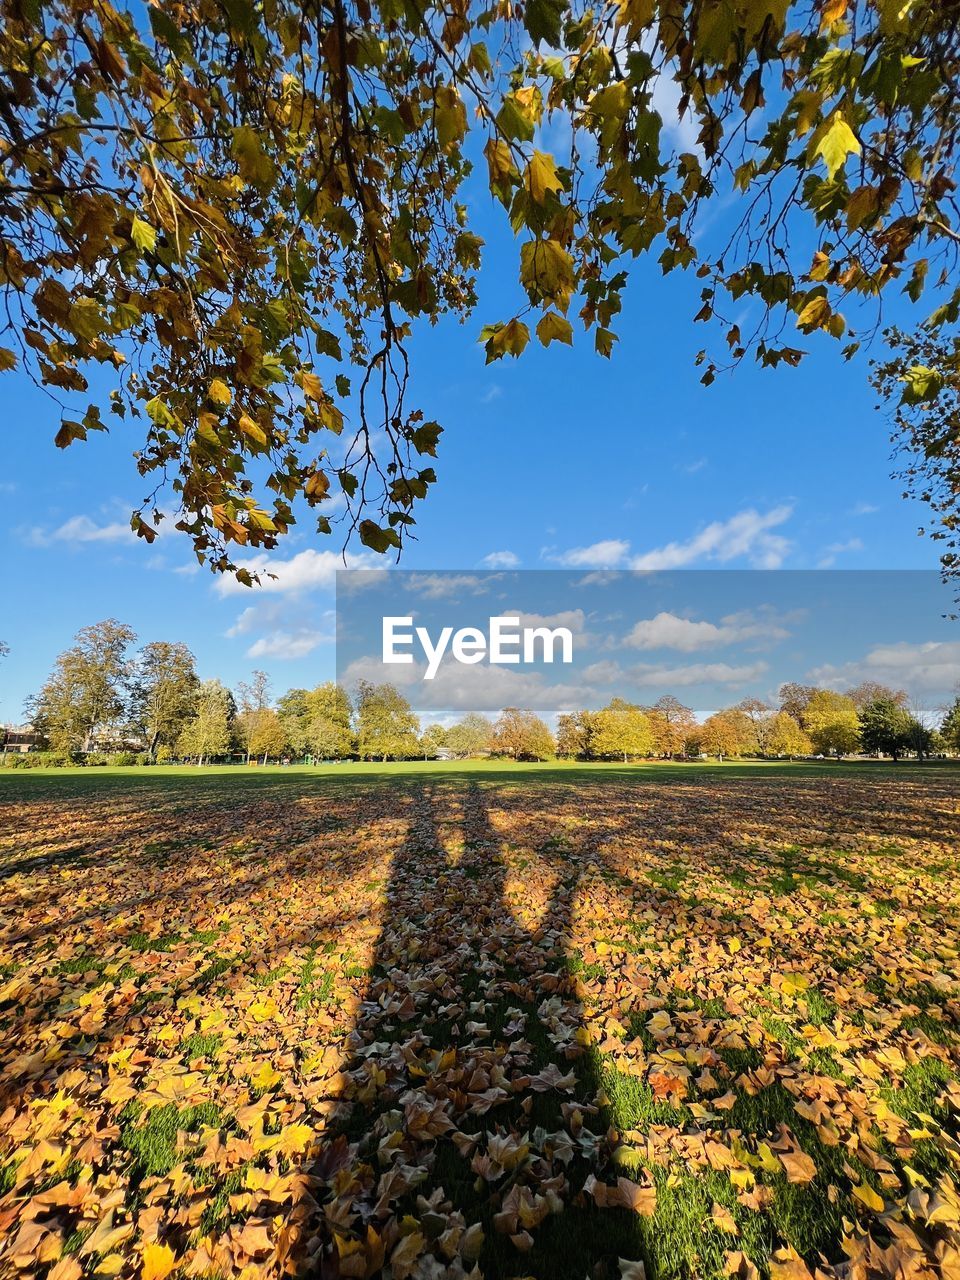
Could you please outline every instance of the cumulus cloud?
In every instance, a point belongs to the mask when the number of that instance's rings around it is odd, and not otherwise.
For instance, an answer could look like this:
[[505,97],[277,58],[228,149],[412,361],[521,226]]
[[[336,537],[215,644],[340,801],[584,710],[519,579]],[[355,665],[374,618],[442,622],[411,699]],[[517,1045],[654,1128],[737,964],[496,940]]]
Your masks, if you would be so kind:
[[621,579],[621,573],[617,571],[595,571],[586,574],[572,584],[574,588],[589,587],[605,587]]
[[[336,551],[307,549],[286,560],[267,553],[262,553],[237,561],[237,565],[260,577],[260,583],[251,590],[265,593],[294,595],[310,589],[333,587],[337,570],[372,568],[377,562],[373,555],[348,553],[344,555]],[[249,593],[251,589],[241,584],[231,575],[221,575],[214,586],[218,595],[225,596]]]
[[117,521],[99,524],[84,513],[70,518],[56,528],[48,529],[41,527],[34,527],[26,531],[25,540],[32,546],[48,546],[59,542],[74,543],[122,542],[137,540],[128,522]]
[[640,686],[661,688],[665,691],[670,689],[713,683],[734,686],[747,684],[763,675],[769,669],[765,662],[741,665],[733,665],[721,662],[670,667],[665,665],[643,664],[630,668],[628,673],[631,680]]
[[846,541],[833,543],[824,548],[817,567],[823,569],[832,567],[835,563],[838,556],[863,550],[864,545],[861,539],[855,537]]
[[582,609],[559,611],[550,615],[508,610],[504,611],[505,616],[519,616],[521,628],[534,628],[545,627],[549,628],[566,627],[574,634],[584,636],[586,625],[586,615]]
[[246,654],[251,658],[297,659],[306,656],[322,644],[334,641],[334,634],[306,629],[292,631],[279,630],[258,639],[247,649]]
[[770,531],[787,522],[792,513],[792,506],[780,505],[765,513],[752,509],[745,510],[725,521],[714,521],[687,541],[675,541],[632,558],[629,567],[638,570],[664,570],[684,567],[698,561],[725,563],[738,558],[747,558],[756,568],[778,568],[791,547],[787,539]]
[[520,559],[514,552],[507,550],[490,552],[479,562],[485,567],[491,569],[504,569],[517,568],[521,563]]
[[645,552],[632,553],[629,541],[621,539],[608,539],[559,553],[546,551],[547,558],[565,567],[601,570],[624,568],[642,571],[666,570],[686,567],[694,563],[727,563],[736,559],[745,559],[754,567],[770,569],[780,567],[792,545],[783,535],[771,531],[786,523],[794,508],[784,503],[765,512],[749,508],[726,520],[713,522],[687,540],[671,542]]
[[876,681],[896,688],[905,687],[910,693],[948,695],[960,682],[960,641],[931,641],[915,643],[907,642],[879,645],[868,651],[862,659],[839,665],[824,665],[811,670],[809,678],[815,682],[839,689],[850,688],[866,680]]
[[729,615],[718,624],[707,621],[684,618],[663,610],[654,617],[637,621],[623,640],[626,646],[646,650],[663,648],[686,652],[741,643],[786,639],[789,633],[779,620],[772,618],[757,617],[748,613]]
[[620,564],[628,553],[630,545],[628,541],[616,539],[607,539],[586,546],[572,549],[549,557],[565,567],[576,568],[607,569]]
[[498,580],[498,575],[490,576],[479,576],[474,574],[441,573],[427,574],[414,572],[407,577],[405,585],[425,598],[434,600],[447,599],[467,593],[474,595],[482,595],[488,590],[491,583]]

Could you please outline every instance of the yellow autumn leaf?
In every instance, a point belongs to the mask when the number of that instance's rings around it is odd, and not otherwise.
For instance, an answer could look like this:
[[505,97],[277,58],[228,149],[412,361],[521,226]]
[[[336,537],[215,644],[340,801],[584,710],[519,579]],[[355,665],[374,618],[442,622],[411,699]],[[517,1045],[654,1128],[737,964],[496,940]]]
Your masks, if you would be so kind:
[[303,1151],[314,1138],[314,1129],[309,1125],[300,1123],[286,1126],[282,1130],[277,1148],[281,1152],[288,1157],[292,1157]]
[[571,346],[573,342],[573,332],[571,323],[565,318],[554,312],[547,312],[538,323],[536,330],[537,336],[543,346],[547,346],[555,340]]
[[216,378],[211,381],[207,394],[207,398],[214,403],[224,407],[229,406],[232,401],[232,393],[229,387],[220,379]]
[[852,1191],[853,1197],[872,1211],[879,1213],[884,1210],[884,1201],[868,1183],[853,1186]]
[[171,1248],[167,1245],[155,1242],[145,1245],[142,1254],[142,1280],[164,1280],[175,1268],[177,1264],[176,1256]]
[[271,158],[265,153],[257,130],[251,126],[245,125],[233,129],[232,154],[236,160],[241,177],[246,181],[265,188],[272,182],[275,172],[275,167]]
[[266,447],[268,442],[266,434],[256,421],[248,415],[244,413],[240,418],[238,424],[239,429],[246,437],[262,447]]
[[798,315],[796,321],[797,327],[809,331],[820,326],[829,316],[831,310],[828,299],[824,295],[820,295],[807,302]]
[[304,393],[307,397],[316,401],[321,401],[324,397],[322,382],[317,374],[310,372],[304,372],[301,376],[301,383]]
[[538,204],[542,204],[549,192],[562,190],[563,184],[557,173],[556,165],[551,155],[535,149],[529,162],[526,177],[527,188],[531,196]]
[[792,996],[805,992],[810,987],[810,980],[808,976],[800,973],[789,973],[782,976],[781,990],[786,994]]
[[256,1088],[262,1090],[268,1090],[274,1088],[282,1078],[281,1074],[277,1071],[267,1062],[263,1062],[255,1073],[251,1074],[249,1078],[251,1084]]
[[553,301],[561,311],[565,311],[575,284],[573,258],[557,241],[548,238],[529,241],[521,246],[521,281],[534,300],[542,298]]
[[484,148],[484,154],[487,160],[490,185],[496,187],[517,172],[510,147],[503,139],[491,137]]
[[848,155],[861,153],[861,146],[854,132],[840,111],[836,111],[831,117],[815,134],[811,144],[814,156],[821,156],[826,164],[828,175],[831,181],[844,166]]

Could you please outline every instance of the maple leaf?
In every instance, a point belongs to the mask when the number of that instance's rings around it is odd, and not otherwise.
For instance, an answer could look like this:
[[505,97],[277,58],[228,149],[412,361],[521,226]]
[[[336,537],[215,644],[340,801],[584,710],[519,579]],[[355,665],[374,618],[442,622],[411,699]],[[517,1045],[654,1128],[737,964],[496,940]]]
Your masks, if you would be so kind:
[[778,1158],[786,1174],[788,1183],[808,1184],[817,1176],[817,1168],[814,1162],[806,1153],[799,1149],[778,1153]]
[[172,1249],[166,1244],[154,1242],[144,1245],[142,1251],[141,1280],[164,1280],[178,1265],[177,1258]]

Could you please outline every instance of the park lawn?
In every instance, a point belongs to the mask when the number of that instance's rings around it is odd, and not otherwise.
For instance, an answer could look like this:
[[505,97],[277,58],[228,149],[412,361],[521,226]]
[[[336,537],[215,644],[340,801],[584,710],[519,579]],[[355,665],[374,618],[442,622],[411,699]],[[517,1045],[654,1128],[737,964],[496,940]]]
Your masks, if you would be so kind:
[[545,766],[414,764],[273,769],[0,771],[0,1275],[76,1280],[78,1276],[568,1276],[653,1277],[956,1276],[959,1269],[960,888],[956,874],[960,771],[945,766],[807,765]]

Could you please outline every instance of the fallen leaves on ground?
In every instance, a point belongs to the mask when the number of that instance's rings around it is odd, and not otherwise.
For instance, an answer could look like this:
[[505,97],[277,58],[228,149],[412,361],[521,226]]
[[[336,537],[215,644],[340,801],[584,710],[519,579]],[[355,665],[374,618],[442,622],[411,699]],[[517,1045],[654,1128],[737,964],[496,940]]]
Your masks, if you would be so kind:
[[960,962],[956,845],[959,787],[945,772],[928,777],[691,778],[558,784],[436,780],[420,785],[318,785],[298,775],[274,783],[192,779],[111,788],[6,786],[0,827],[0,1274],[13,1277],[320,1277],[597,1276],[946,1277],[960,1275],[957,1117]]

